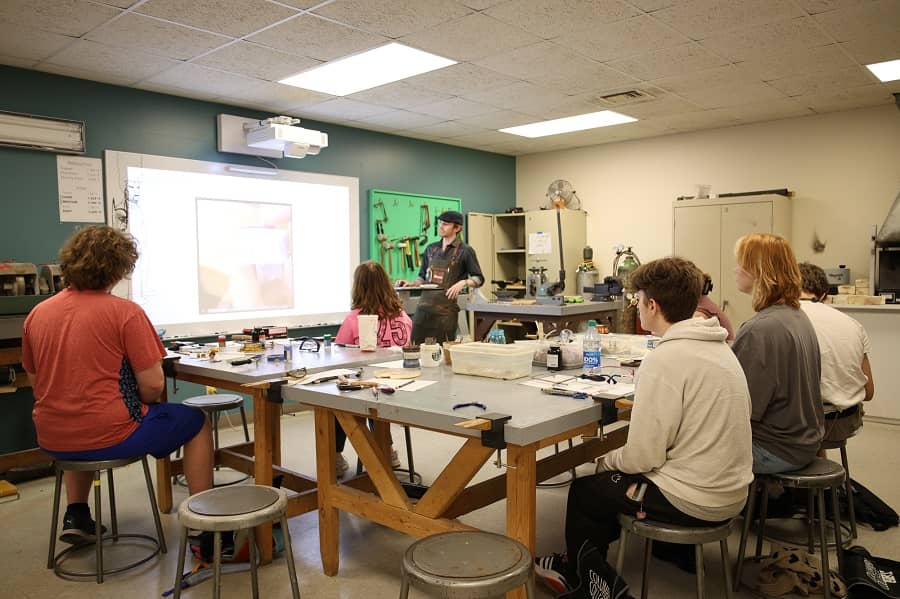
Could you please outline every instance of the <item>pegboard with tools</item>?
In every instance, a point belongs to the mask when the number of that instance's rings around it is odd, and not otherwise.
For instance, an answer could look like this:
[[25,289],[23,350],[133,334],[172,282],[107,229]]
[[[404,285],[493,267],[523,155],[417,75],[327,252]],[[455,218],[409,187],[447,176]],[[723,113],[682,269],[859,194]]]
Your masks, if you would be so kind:
[[437,228],[437,216],[448,210],[462,211],[462,199],[380,190],[369,190],[370,243],[369,259],[379,261],[384,267],[392,281],[399,279],[411,280],[416,278],[421,264],[421,257],[427,245],[440,239]]

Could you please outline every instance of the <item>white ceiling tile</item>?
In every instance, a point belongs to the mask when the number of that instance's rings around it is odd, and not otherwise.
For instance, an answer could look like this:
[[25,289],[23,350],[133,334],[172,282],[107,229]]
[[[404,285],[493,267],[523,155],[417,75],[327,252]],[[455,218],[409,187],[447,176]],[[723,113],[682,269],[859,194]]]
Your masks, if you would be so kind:
[[554,40],[561,45],[571,48],[580,53],[597,61],[604,62],[687,43],[689,39],[649,16],[640,16],[612,23],[586,26],[578,30],[574,30]]
[[678,96],[668,94],[660,96],[655,99],[649,101],[632,103],[620,105],[610,105],[606,107],[609,109],[639,119],[644,119],[651,118],[656,116],[692,112],[698,110],[698,106]]
[[811,14],[816,14],[855,6],[871,1],[869,0],[796,0],[801,7],[807,12]]
[[422,30],[401,39],[403,43],[432,53],[459,61],[475,61],[482,58],[538,42],[540,38],[480,13],[472,13],[461,18],[442,23],[430,29]]
[[801,48],[827,45],[832,42],[811,17],[802,17],[759,26],[748,27],[743,29],[716,34],[708,37],[701,42],[702,46],[734,61],[741,61],[762,53],[786,52]]
[[457,119],[491,112],[495,110],[492,106],[462,98],[451,98],[451,99],[423,105],[417,106],[415,111],[425,114],[441,117],[445,120]]
[[134,82],[154,75],[169,67],[177,65],[176,61],[136,51],[114,48],[89,41],[79,40],[51,58],[50,64],[106,75],[120,80]]
[[473,64],[462,63],[413,77],[404,81],[410,85],[424,89],[447,94],[465,96],[509,85],[515,82],[515,79]]
[[241,105],[251,105],[263,107],[269,110],[291,111],[307,106],[323,102],[333,98],[332,96],[281,84],[269,82],[262,82],[257,85],[238,90],[229,94],[222,100],[228,102],[233,101]]
[[250,37],[249,41],[261,44],[287,52],[310,57],[319,60],[326,61],[342,57],[379,46],[387,42],[387,38],[360,31],[310,15],[303,15]]
[[649,124],[660,126],[677,131],[688,131],[731,126],[739,124],[738,119],[725,109],[708,110],[692,112],[673,115],[655,117],[648,120]]
[[487,10],[485,14],[521,28],[546,40],[569,34],[573,30],[583,28],[588,24],[601,24],[620,20],[639,15],[639,11],[618,0],[599,1],[595,0],[511,0]]
[[831,93],[801,96],[794,98],[798,103],[820,113],[853,109],[867,106],[871,106],[894,103],[894,98],[883,84],[873,84],[872,85],[862,86],[835,93]]
[[230,41],[231,38],[178,25],[132,13],[128,13],[111,23],[97,29],[87,35],[86,39],[113,46],[136,49],[179,60],[187,60],[210,50]]
[[561,100],[557,100],[551,97],[543,98],[530,98],[524,103],[517,107],[517,110],[534,115],[537,120],[547,120],[589,113],[607,109],[607,105],[601,106],[583,96],[567,96]]
[[705,70],[652,80],[652,84],[666,90],[678,93],[685,91],[690,91],[736,83],[761,80],[756,76],[750,73],[740,65],[728,65]]
[[646,12],[653,12],[675,5],[683,0],[631,0],[631,4]]
[[768,52],[749,57],[740,65],[745,69],[765,81],[783,78],[792,75],[847,68],[855,64],[841,49],[837,43],[826,46],[820,46],[812,48],[796,48],[788,52]]
[[803,12],[794,3],[781,0],[689,0],[655,12],[653,16],[695,40],[705,39],[724,31],[740,29],[802,16]]
[[390,110],[382,106],[377,106],[343,98],[338,98],[304,108],[302,114],[312,117],[318,117],[345,120],[358,120],[379,114],[390,112]]
[[818,15],[815,18],[827,32],[839,42],[896,34],[900,26],[900,3],[896,0],[880,0],[875,2],[868,3],[832,11]]
[[95,0],[95,2],[111,6],[125,9],[130,7],[135,4],[139,0]]
[[893,34],[879,35],[854,40],[839,44],[850,56],[861,64],[869,64],[892,60],[900,57],[900,26]]
[[401,109],[413,108],[420,105],[451,99],[452,95],[427,90],[412,86],[404,82],[400,81],[360,92],[346,96],[350,99],[378,105]]
[[136,8],[137,12],[165,19],[170,21],[236,37],[243,36],[297,14],[296,10],[287,8],[264,0],[204,0],[200,2],[186,2],[182,0],[150,0]]
[[471,9],[480,11],[491,7],[506,1],[508,0],[455,0],[459,3]]
[[667,76],[671,76],[721,66],[729,62],[694,43],[689,43],[660,50],[657,50],[608,63],[610,67],[642,80],[649,80]]
[[5,55],[0,54],[0,64],[10,66],[32,69],[37,62],[37,60]]
[[407,130],[439,123],[442,118],[404,110],[391,110],[391,111],[358,119],[358,122],[395,130]]
[[522,79],[528,80],[545,87],[556,89],[570,95],[580,94],[591,90],[607,89],[636,81],[632,78],[577,54],[552,42],[543,42],[487,58],[477,63],[481,66]]
[[520,81],[490,90],[464,94],[466,98],[502,109],[516,109],[520,106],[536,101],[549,101],[561,103],[570,99],[568,96],[558,91],[546,89],[529,82]]
[[768,82],[771,86],[779,90],[788,96],[817,95],[824,95],[832,93],[837,93],[850,88],[872,84],[877,80],[869,71],[862,67],[853,67],[845,69],[797,75],[775,80]]
[[28,59],[33,65],[34,61],[43,59],[53,54],[73,42],[76,38],[33,29],[28,27],[6,23],[0,23],[0,54],[10,57],[16,57],[20,59]]
[[99,5],[83,0],[3,0],[0,4],[0,22],[10,23],[69,36],[80,36],[121,13],[118,9]]
[[321,4],[322,4],[323,0],[279,0],[281,3],[289,5],[296,8],[305,10]]
[[499,110],[480,115],[458,119],[458,122],[472,126],[492,130],[532,123],[535,119],[533,115],[523,113],[509,110]]
[[485,133],[486,131],[482,129],[462,124],[457,121],[447,121],[429,125],[411,128],[412,132],[433,136],[436,138],[450,138],[477,133]]
[[358,28],[392,38],[399,38],[415,32],[430,28],[447,21],[461,17],[471,11],[459,4],[442,0],[337,0],[314,11],[315,13]]
[[247,42],[239,41],[209,54],[195,61],[198,64],[255,78],[273,81],[277,81],[322,63],[313,59],[285,53],[263,46]]
[[35,70],[75,78],[121,86],[127,86],[134,83],[134,77],[121,74],[113,74],[104,71],[79,69],[60,65],[45,63],[40,63],[34,67]]
[[489,146],[508,143],[512,135],[504,132],[496,131],[483,131],[457,136],[453,136],[453,140],[464,143],[468,143],[479,146]]
[[192,91],[215,97],[224,96],[231,96],[244,90],[254,88],[259,84],[258,80],[207,68],[194,64],[186,63],[177,66],[149,79],[146,83],[174,87],[181,89]]
[[750,122],[767,121],[806,116],[814,114],[812,110],[801,104],[794,99],[777,100],[746,104],[729,108],[731,114],[743,122]]
[[748,83],[741,83],[703,89],[695,91],[682,91],[681,96],[703,108],[718,108],[736,106],[758,102],[782,100],[786,97],[779,91],[761,82],[752,82]]

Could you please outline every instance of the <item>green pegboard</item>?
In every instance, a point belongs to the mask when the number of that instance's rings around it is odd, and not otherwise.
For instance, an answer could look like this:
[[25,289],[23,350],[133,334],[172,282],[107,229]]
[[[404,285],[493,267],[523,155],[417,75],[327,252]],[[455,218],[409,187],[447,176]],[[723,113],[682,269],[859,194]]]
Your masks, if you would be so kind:
[[[369,190],[370,238],[370,259],[381,262],[392,281],[398,279],[412,280],[417,277],[420,262],[416,262],[416,249],[420,259],[427,245],[439,239],[436,228],[436,217],[447,210],[462,211],[462,201],[458,198],[414,194],[381,190]],[[383,243],[393,244],[393,248],[382,250],[382,242],[377,238],[381,230],[386,238]],[[399,248],[399,243],[409,243],[409,254]],[[410,244],[409,238],[416,240]]]

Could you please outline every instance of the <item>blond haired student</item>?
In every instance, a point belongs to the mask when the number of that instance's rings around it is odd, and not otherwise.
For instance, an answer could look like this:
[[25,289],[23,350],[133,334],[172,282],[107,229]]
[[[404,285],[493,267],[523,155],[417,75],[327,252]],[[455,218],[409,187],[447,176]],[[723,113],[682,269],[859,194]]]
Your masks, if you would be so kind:
[[750,294],[755,315],[740,328],[732,347],[746,375],[752,402],[751,425],[753,436],[753,464],[755,473],[777,473],[800,469],[814,459],[822,441],[824,418],[820,389],[821,365],[819,347],[813,326],[804,311],[800,309],[801,275],[793,250],[784,238],[771,234],[755,233],[740,237],[735,247],[737,266],[735,270],[736,284],[740,292]]
[[[403,346],[409,344],[412,330],[412,321],[404,311],[403,306],[384,269],[378,262],[367,261],[360,264],[355,270],[352,291],[352,309],[341,324],[335,339],[335,343],[359,345],[359,325],[358,318],[360,314],[373,314],[379,316],[379,322],[377,338],[379,347]],[[342,454],[346,444],[346,433],[336,421],[337,476],[342,476],[350,467]],[[391,465],[396,468],[400,466],[396,451],[391,449]]]

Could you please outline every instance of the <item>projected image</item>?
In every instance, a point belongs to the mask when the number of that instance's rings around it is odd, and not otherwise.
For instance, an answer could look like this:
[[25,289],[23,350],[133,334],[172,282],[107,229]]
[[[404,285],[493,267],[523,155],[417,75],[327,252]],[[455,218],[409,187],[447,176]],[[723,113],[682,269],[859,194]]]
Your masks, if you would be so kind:
[[247,312],[294,307],[292,205],[283,204],[201,198],[197,197],[196,203],[198,282],[198,310],[200,314]]

